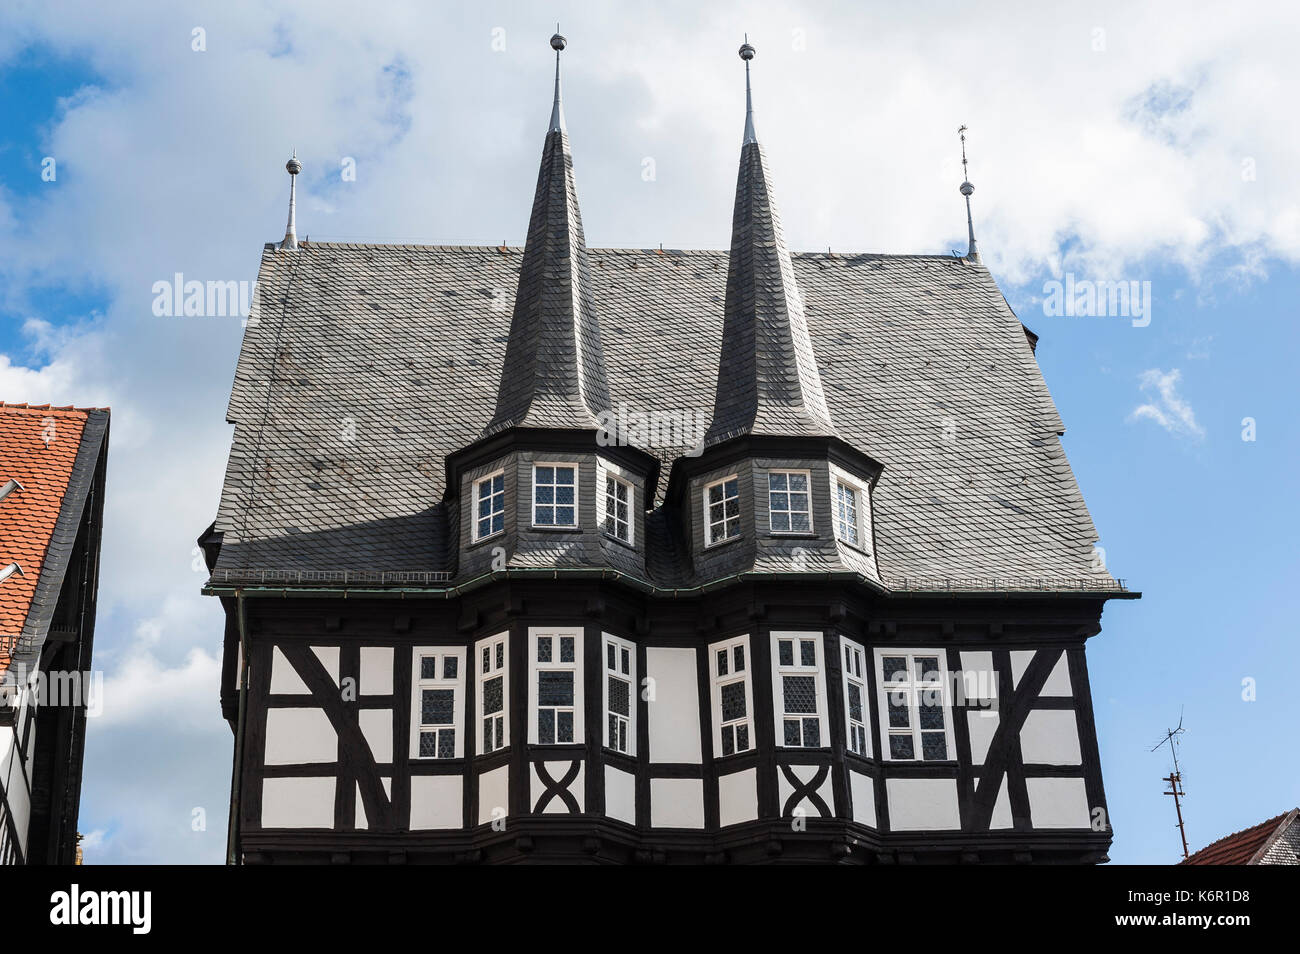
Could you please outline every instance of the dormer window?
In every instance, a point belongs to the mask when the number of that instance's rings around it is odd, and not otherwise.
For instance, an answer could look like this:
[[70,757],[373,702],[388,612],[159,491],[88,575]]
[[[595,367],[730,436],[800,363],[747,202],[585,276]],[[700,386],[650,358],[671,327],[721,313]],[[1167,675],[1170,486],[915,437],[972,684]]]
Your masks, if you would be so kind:
[[871,538],[870,519],[870,502],[867,484],[833,465],[830,471],[830,483],[833,523],[836,539],[843,543],[863,551],[869,551]]
[[835,530],[838,539],[853,546],[860,546],[861,534],[858,512],[858,490],[855,486],[837,481],[835,504]]
[[633,530],[631,505],[634,491],[629,483],[611,475],[605,475],[605,486],[604,531],[613,538],[630,546],[633,542]]
[[534,466],[534,525],[538,527],[553,527],[572,528],[577,526],[577,466],[566,464],[548,464]]
[[740,536],[739,482],[736,474],[706,486],[704,493],[704,503],[707,545],[713,545]]
[[810,477],[807,471],[771,471],[768,476],[769,490],[769,516],[771,533],[808,533],[812,531],[811,508],[809,491]]
[[475,484],[475,507],[474,540],[478,541],[503,531],[505,510],[504,472],[502,471],[479,480]]

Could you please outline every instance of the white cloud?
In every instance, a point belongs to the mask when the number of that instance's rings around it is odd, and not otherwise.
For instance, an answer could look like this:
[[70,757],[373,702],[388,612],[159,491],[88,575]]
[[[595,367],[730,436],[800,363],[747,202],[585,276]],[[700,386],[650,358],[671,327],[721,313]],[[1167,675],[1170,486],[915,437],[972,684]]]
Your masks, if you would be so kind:
[[1204,429],[1197,423],[1192,407],[1177,391],[1181,376],[1180,369],[1173,369],[1167,372],[1157,369],[1147,369],[1139,377],[1139,387],[1150,399],[1134,408],[1130,415],[1130,420],[1151,419],[1173,436],[1200,439],[1205,436]]

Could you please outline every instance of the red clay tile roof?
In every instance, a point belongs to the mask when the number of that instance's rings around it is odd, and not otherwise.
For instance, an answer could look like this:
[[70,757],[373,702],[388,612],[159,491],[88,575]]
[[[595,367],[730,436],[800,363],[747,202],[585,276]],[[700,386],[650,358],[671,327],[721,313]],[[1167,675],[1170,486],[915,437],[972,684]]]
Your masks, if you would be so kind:
[[1224,837],[1191,855],[1179,863],[1186,865],[1246,865],[1260,852],[1289,818],[1296,813],[1292,810],[1254,826]]
[[0,486],[13,478],[21,485],[0,501],[0,570],[15,562],[22,569],[0,582],[0,673],[7,668],[10,655],[28,617],[49,546],[75,464],[88,414],[83,408],[0,403]]

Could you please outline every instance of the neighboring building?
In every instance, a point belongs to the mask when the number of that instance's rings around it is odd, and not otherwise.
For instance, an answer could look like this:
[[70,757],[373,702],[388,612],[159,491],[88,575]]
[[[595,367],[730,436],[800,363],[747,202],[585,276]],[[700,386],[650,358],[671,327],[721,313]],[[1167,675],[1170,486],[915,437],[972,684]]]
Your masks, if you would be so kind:
[[109,419],[109,410],[0,403],[0,863],[74,864],[79,855],[77,827],[85,734],[94,629]]
[[586,249],[559,94],[558,51],[555,96],[524,249],[297,242],[292,206],[285,242],[266,246],[227,415],[236,428],[217,520],[201,539],[227,617],[221,705],[236,734],[230,859],[237,861],[969,861],[1100,862],[1110,843],[1085,653],[1107,599],[1133,597],[1094,556],[1095,531],[1058,439],[1063,429],[1023,329],[971,244],[967,256],[788,253],[765,159],[747,110],[729,251]]
[[1185,865],[1300,865],[1300,809],[1293,809],[1255,826],[1222,838],[1178,863]]

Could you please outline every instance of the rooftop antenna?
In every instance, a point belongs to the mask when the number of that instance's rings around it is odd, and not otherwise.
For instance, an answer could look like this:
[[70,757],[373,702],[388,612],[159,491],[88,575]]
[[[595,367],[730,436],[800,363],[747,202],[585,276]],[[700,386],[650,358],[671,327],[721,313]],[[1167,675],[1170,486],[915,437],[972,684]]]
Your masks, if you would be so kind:
[[746,118],[745,123],[743,145],[757,142],[753,118],[752,95],[750,81],[750,62],[756,55],[756,49],[749,44],[746,32],[744,41],[739,50],[739,56],[745,62],[746,76]]
[[967,126],[963,124],[959,127],[958,131],[961,143],[963,174],[963,182],[958,189],[965,198],[968,221],[968,235],[969,239],[967,259],[978,264],[980,260],[973,228],[970,197],[974,191],[974,186],[970,183],[967,171],[966,138]]
[[567,39],[559,33],[559,25],[557,21],[556,32],[550,40],[550,44],[556,53],[556,64],[554,102],[548,132],[565,131],[565,124],[561,100],[560,53],[567,47]]
[[1169,790],[1162,794],[1173,796],[1177,819],[1177,824],[1180,834],[1184,860],[1189,857],[1184,821],[1181,812],[1180,798],[1185,796],[1182,786],[1182,780],[1177,758],[1178,738],[1184,733],[1182,712],[1180,710],[1180,719],[1176,729],[1167,729],[1165,737],[1151,749],[1152,753],[1165,745],[1169,746],[1173,761],[1173,771],[1161,780],[1169,783]]
[[280,248],[290,250],[296,250],[298,246],[296,231],[296,176],[302,171],[302,165],[296,157],[296,147],[291,158],[287,163],[285,167],[291,178],[291,185],[288,216],[285,236]]

